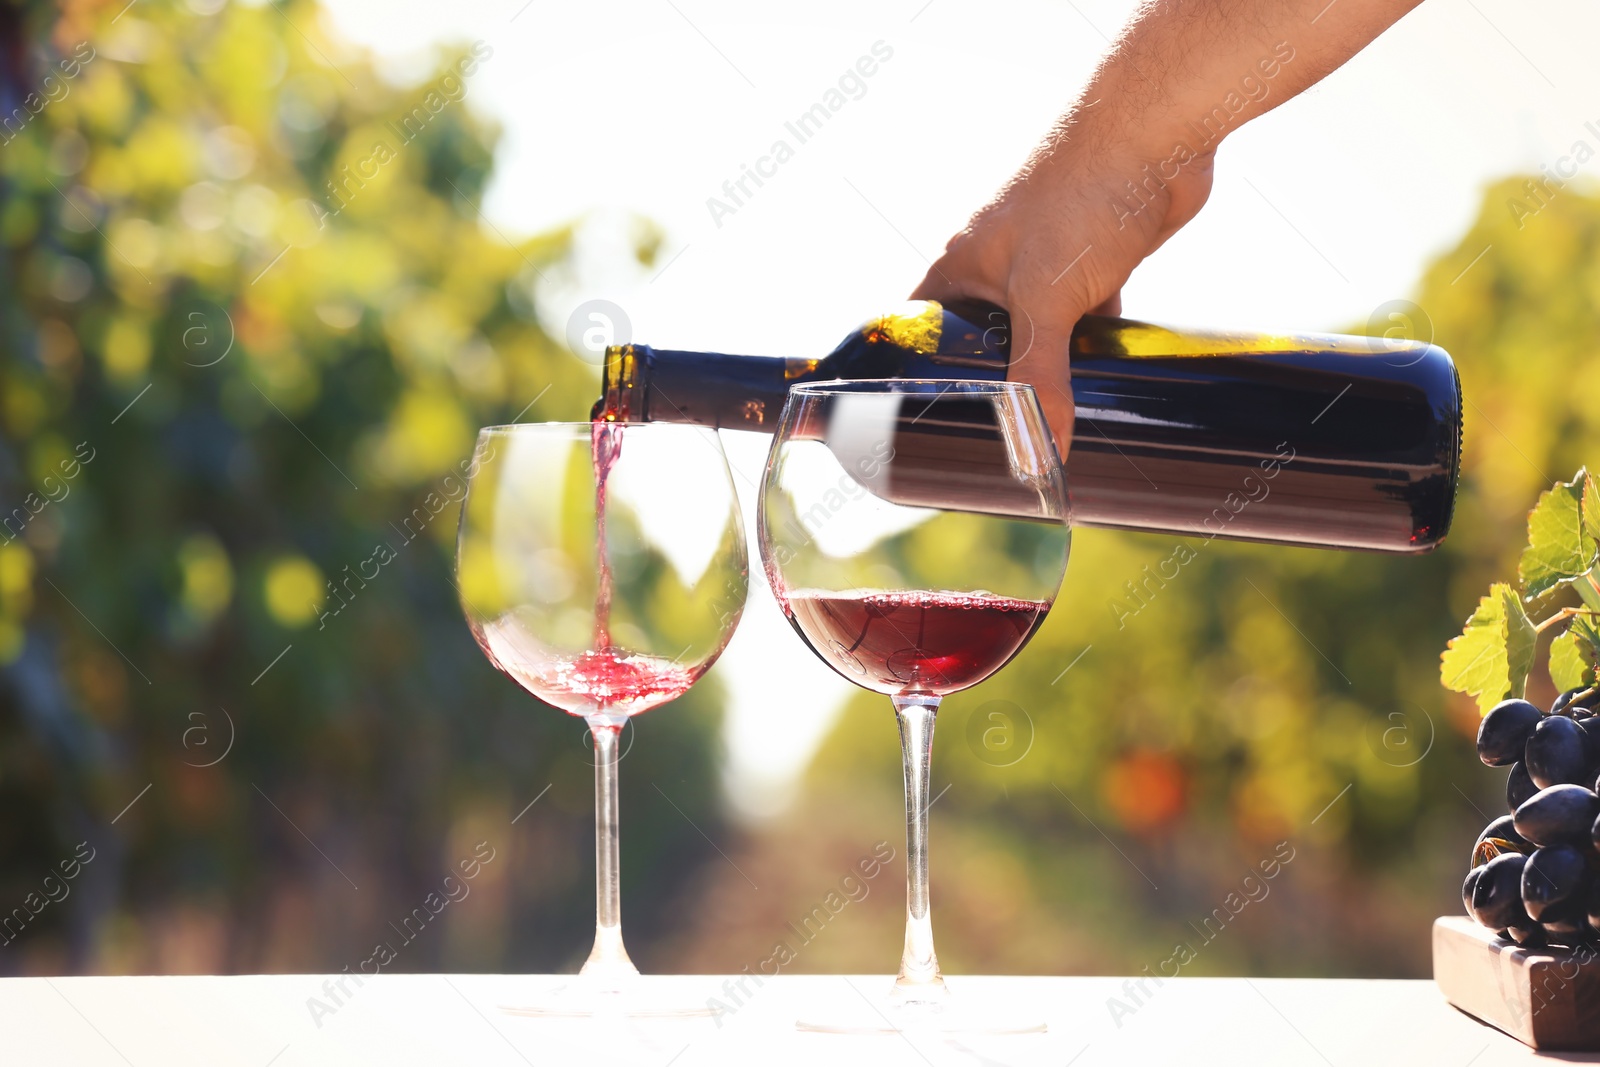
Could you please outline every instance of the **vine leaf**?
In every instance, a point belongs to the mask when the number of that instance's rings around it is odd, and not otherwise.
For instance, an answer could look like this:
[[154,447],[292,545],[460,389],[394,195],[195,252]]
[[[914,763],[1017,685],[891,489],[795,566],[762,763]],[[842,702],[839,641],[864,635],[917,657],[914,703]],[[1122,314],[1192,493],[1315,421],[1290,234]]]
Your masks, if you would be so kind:
[[1600,542],[1600,486],[1593,475],[1585,470],[1578,472],[1583,482],[1582,517],[1583,536],[1586,542],[1590,542],[1592,547]]
[[1523,695],[1528,674],[1531,669],[1537,633],[1512,585],[1495,582],[1466,622],[1462,633],[1451,640],[1441,658],[1441,683],[1449,689],[1474,695],[1482,714],[1506,697]]
[[1519,580],[1528,599],[1532,601],[1560,585],[1583,576],[1594,562],[1596,543],[1590,525],[1600,522],[1600,496],[1590,495],[1590,501],[1596,514],[1594,519],[1586,518],[1582,505],[1590,480],[1586,472],[1581,469],[1571,482],[1557,484],[1540,496],[1528,519],[1528,543],[1519,562]]
[[[1504,595],[1506,619],[1508,687],[1505,696],[1524,697],[1527,678],[1532,668],[1538,633],[1536,627],[1523,610],[1522,603],[1511,589],[1507,588]],[[1480,711],[1487,711],[1480,698]]]
[[1591,616],[1577,616],[1570,623],[1568,629],[1552,641],[1549,654],[1550,675],[1558,690],[1565,691],[1596,683],[1596,666],[1600,661],[1600,630]]

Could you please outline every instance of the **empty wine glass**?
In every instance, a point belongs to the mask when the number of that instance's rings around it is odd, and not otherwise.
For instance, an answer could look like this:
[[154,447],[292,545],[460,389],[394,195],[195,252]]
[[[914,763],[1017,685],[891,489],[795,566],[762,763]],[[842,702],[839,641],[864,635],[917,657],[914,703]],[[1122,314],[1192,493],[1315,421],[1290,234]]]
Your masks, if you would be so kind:
[[890,697],[897,717],[903,755],[907,835],[907,923],[900,972],[885,1005],[863,1016],[856,1002],[826,1021],[800,1020],[801,1028],[837,1031],[926,1028],[941,1031],[1008,1033],[1043,1030],[1039,1021],[1010,1019],[1004,1007],[952,1003],[934,952],[928,889],[929,764],[935,716],[943,696],[981,683],[1018,653],[1043,621],[1060,586],[1068,553],[1067,500],[1060,460],[1031,386],[1003,382],[887,380],[804,384],[791,390],[771,447],[758,510],[761,553],[773,592],[793,627],[814,653],[848,681]]
[[705,1014],[704,1010],[661,1011],[641,1006],[629,980],[638,974],[624,947],[620,923],[617,741],[626,720],[681,696],[717,659],[737,626],[747,591],[747,551],[729,468],[715,431],[669,424],[627,425],[600,421],[488,427],[480,432],[458,530],[457,575],[461,602],[472,633],[491,663],[544,702],[587,721],[595,748],[597,937],[576,983],[532,1013],[584,1015],[620,1007],[631,1014]]

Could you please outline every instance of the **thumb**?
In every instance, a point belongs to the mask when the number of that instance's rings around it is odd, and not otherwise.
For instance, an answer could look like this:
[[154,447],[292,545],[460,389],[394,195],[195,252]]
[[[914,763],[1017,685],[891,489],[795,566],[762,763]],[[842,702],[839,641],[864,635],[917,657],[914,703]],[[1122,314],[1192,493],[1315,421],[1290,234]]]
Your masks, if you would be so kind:
[[1011,318],[1010,361],[1006,376],[1008,380],[1032,385],[1051,432],[1059,458],[1064,466],[1070,450],[1075,425],[1073,396],[1070,384],[1070,342],[1073,329],[1079,317],[1086,310],[1085,301],[1064,286],[1062,291],[1052,291],[1029,299],[1019,295],[1008,301]]
[[1050,430],[1061,462],[1065,465],[1072,441],[1075,424],[1075,408],[1070,383],[1069,347],[1072,329],[1070,322],[1064,327],[1038,325],[1020,356],[1014,356],[1007,380],[1032,385]]

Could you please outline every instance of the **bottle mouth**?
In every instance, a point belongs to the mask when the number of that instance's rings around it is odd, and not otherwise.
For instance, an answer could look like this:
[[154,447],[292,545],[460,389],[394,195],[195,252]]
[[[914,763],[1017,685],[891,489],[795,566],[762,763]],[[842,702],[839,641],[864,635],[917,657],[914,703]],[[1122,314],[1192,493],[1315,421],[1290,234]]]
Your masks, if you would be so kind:
[[612,345],[606,348],[602,372],[602,393],[590,412],[592,420],[615,422],[648,421],[644,392],[638,388],[640,353],[633,344]]

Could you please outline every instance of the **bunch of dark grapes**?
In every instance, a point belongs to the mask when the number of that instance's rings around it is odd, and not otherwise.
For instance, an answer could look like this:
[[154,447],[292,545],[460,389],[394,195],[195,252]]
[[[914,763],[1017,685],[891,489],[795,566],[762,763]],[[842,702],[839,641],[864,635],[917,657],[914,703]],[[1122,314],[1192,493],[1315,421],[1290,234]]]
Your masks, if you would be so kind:
[[1505,700],[1482,719],[1477,741],[1478,755],[1487,766],[1510,766],[1506,797],[1510,813],[1491,822],[1476,842],[1462,893],[1466,911],[1478,922],[1523,945],[1600,943],[1600,772],[1600,690],[1600,686],[1570,690],[1558,697],[1548,714],[1522,699]]

